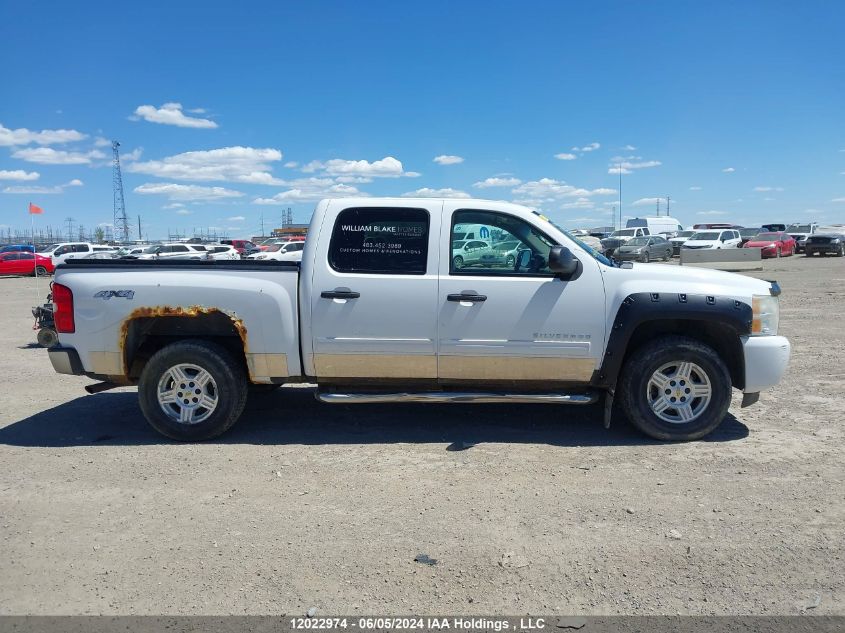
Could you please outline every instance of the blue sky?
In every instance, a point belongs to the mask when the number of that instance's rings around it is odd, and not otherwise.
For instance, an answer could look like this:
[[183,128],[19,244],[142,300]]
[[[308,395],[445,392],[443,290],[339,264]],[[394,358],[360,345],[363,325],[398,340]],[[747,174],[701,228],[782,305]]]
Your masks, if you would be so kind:
[[295,221],[306,222],[317,199],[341,195],[451,194],[526,202],[568,227],[608,224],[618,197],[618,164],[622,165],[624,216],[652,214],[655,198],[671,196],[672,214],[683,222],[730,221],[751,225],[765,221],[845,222],[845,78],[845,4],[834,2],[362,2],[221,2],[5,3],[0,8],[0,59],[4,59],[0,111],[0,227],[28,227],[27,203],[31,201],[46,209],[38,224],[58,226],[69,216],[89,227],[112,220],[111,138],[121,141],[127,211],[133,221],[140,214],[149,237],[164,237],[167,230],[218,227],[234,237],[256,235],[262,213],[267,227],[278,226],[282,209],[292,208]]

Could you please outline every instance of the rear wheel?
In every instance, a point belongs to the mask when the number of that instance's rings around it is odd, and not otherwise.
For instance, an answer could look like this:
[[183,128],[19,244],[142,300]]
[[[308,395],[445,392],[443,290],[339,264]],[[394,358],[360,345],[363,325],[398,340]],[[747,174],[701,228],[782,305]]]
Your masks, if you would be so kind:
[[646,250],[643,255],[642,258],[642,262],[645,263],[649,263],[650,259],[649,254]]
[[841,244],[839,250],[837,254],[837,257],[841,257],[845,256],[845,244]]
[[731,379],[726,365],[712,348],[694,339],[673,335],[658,338],[635,350],[627,360],[620,385],[620,395],[623,408],[632,424],[645,434],[660,440],[683,441],[699,439],[707,435],[720,425],[727,413],[731,397]]
[[453,259],[453,268],[456,269],[462,269],[464,265],[464,260],[462,256],[455,256]]
[[48,272],[45,266],[37,266],[36,265],[34,274],[38,276],[47,276]]
[[240,363],[223,347],[207,341],[182,341],[167,346],[156,352],[144,367],[138,386],[140,406],[148,422],[161,434],[178,441],[199,441],[216,437],[230,428],[242,413],[247,398],[247,380]]
[[513,268],[515,264],[515,257],[512,255],[508,255],[506,259],[506,266],[509,268]]
[[664,255],[663,260],[664,262],[668,262],[671,257],[671,251],[667,251]]

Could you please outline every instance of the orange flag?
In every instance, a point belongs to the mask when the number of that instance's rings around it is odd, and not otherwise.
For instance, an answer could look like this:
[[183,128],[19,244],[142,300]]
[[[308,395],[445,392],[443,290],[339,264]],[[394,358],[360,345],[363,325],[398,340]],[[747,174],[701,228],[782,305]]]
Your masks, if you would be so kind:
[[29,214],[41,214],[43,213],[43,209],[38,206],[31,203],[29,203]]

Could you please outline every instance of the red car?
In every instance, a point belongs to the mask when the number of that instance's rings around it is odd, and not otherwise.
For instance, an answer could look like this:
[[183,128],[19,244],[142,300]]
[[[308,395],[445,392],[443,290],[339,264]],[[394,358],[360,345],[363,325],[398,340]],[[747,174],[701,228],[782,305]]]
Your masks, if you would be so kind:
[[50,274],[54,272],[55,268],[50,257],[45,257],[40,255],[27,252],[8,252],[0,254],[0,275],[34,275],[37,267],[37,272],[39,276]]
[[785,232],[764,232],[757,235],[744,244],[743,248],[761,248],[761,257],[765,258],[787,256],[795,254],[796,242],[794,238]]

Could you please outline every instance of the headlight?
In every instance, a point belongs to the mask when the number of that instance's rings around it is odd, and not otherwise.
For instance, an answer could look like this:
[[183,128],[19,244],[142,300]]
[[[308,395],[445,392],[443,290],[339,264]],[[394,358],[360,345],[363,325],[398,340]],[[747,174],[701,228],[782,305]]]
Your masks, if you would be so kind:
[[771,335],[777,335],[779,320],[779,301],[777,297],[769,295],[753,295],[752,300],[752,311],[753,315],[752,324],[752,335],[756,336]]
[[833,238],[830,243],[840,243],[841,240],[838,238]]

